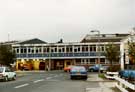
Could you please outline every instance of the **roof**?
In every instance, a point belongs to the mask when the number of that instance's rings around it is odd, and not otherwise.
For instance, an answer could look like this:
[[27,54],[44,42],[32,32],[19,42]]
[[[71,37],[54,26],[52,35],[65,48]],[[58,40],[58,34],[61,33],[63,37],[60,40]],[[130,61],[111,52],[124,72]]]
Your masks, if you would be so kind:
[[128,36],[130,34],[100,34],[100,38],[98,35],[87,35],[83,38],[81,42],[83,43],[90,42],[99,42],[97,41],[104,42],[119,42],[124,38]]
[[28,40],[18,43],[21,44],[46,44],[48,42],[45,42],[37,38],[32,39]]

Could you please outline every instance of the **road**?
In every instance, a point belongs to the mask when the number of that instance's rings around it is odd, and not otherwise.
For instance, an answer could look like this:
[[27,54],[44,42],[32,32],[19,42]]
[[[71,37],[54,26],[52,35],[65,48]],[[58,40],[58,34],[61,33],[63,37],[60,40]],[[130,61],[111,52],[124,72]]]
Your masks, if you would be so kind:
[[0,83],[0,92],[85,92],[85,89],[89,87],[90,88],[98,88],[99,86],[100,85],[96,82],[89,82],[85,80],[70,80],[69,74],[67,73],[62,72],[64,71],[53,71],[49,72],[24,72],[18,75],[22,75],[18,77],[17,78],[15,81],[1,82]]

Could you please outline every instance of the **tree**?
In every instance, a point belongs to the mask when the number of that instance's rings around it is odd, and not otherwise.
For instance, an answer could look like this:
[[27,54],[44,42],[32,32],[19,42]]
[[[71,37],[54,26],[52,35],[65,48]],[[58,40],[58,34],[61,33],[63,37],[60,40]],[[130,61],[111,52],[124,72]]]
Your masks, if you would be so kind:
[[129,55],[130,59],[133,65],[134,63],[135,65],[135,42],[131,41],[132,42],[128,42]]
[[11,45],[8,45],[0,44],[0,64],[10,66],[11,63],[14,63],[16,56],[14,52],[13,53]]
[[113,62],[119,62],[120,54],[119,46],[112,43],[111,43],[107,45],[105,51],[105,55],[106,57],[110,62],[111,67],[113,64]]

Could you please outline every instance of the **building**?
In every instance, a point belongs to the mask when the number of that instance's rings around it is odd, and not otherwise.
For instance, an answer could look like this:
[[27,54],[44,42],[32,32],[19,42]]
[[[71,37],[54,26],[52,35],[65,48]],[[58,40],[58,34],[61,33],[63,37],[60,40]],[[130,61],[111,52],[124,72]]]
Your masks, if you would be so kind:
[[[48,43],[36,38],[37,39],[33,39],[17,43],[13,45],[12,44],[13,49],[16,53],[17,58],[16,67],[18,69],[22,68],[22,64],[30,67],[29,68],[29,69],[40,70],[50,69],[53,70],[60,70],[69,65],[82,65],[86,67],[96,64],[100,63],[99,62],[104,65],[109,65],[109,61],[106,58],[104,54],[106,45],[110,43],[116,44],[120,47],[121,40],[129,35],[127,34],[100,34],[100,36],[96,35],[92,34],[94,35],[87,35],[79,42],[75,42],[63,43],[63,41],[62,41],[58,43]],[[119,62],[114,63],[118,65],[121,63]],[[100,50],[97,49],[100,47]],[[97,60],[99,59],[100,61]]]

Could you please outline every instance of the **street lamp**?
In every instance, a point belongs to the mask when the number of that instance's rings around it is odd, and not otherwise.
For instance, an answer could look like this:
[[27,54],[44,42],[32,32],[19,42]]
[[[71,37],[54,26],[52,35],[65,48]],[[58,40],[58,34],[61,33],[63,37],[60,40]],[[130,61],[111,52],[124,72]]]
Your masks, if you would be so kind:
[[98,68],[99,66],[99,71],[98,71],[100,75],[100,31],[98,30],[91,30],[92,33],[97,32],[98,34],[98,50],[97,48],[98,52],[98,66],[99,64]]

